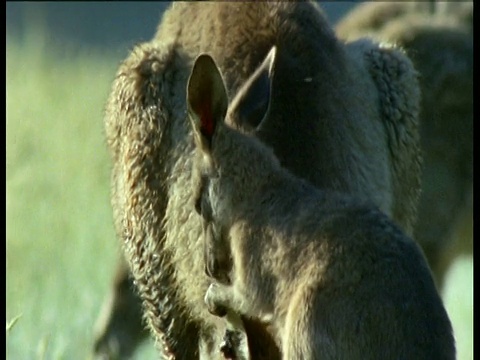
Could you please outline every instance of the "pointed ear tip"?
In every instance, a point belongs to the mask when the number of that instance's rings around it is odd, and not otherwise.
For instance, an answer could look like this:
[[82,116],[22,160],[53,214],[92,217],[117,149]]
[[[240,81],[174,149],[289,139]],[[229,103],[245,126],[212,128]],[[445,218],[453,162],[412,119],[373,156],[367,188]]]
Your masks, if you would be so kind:
[[268,69],[269,73],[272,73],[274,66],[276,58],[277,51],[277,47],[275,44],[270,50],[265,59],[265,63],[268,64]]
[[199,65],[197,64],[206,65],[215,65],[215,61],[213,60],[212,56],[206,53],[201,53],[203,54],[198,55],[194,63],[194,67],[197,66]]
[[276,45],[273,45],[266,57],[270,62],[274,62],[275,58],[276,58],[277,50],[278,50]]
[[198,55],[196,61],[203,61],[211,58],[211,56],[207,53],[202,53]]
[[200,70],[205,68],[205,67],[210,65],[213,61],[213,60],[210,55],[206,53],[202,53],[196,57],[193,63],[193,65],[191,69],[190,75],[187,82],[187,94],[189,95],[191,90],[195,85],[199,80],[199,77],[203,71],[204,70]]

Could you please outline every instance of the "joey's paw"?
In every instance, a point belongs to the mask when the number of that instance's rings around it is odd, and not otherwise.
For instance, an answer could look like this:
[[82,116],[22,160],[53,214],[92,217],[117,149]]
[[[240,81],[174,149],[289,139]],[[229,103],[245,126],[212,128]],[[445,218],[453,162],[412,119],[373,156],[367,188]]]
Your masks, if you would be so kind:
[[219,303],[219,293],[221,290],[218,284],[212,283],[207,290],[206,295],[205,293],[204,301],[207,306],[208,311],[213,315],[220,317],[226,316],[227,312],[227,308]]

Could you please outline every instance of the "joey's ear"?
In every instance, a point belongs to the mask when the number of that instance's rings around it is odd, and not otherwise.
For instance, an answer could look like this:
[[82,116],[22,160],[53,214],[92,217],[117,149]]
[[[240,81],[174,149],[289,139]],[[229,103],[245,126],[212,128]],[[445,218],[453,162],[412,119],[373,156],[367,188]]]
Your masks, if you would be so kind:
[[248,129],[254,129],[259,127],[266,116],[270,107],[271,96],[272,92],[272,83],[274,71],[274,67],[276,56],[276,48],[274,45],[262,63],[239,90],[232,102],[231,109],[232,118],[236,125]]
[[202,53],[195,61],[188,81],[187,90],[187,104],[189,116],[193,127],[193,131],[198,145],[204,150],[211,150],[212,139],[217,129],[218,122],[224,121],[228,106],[228,99],[223,80],[220,71],[211,56]]

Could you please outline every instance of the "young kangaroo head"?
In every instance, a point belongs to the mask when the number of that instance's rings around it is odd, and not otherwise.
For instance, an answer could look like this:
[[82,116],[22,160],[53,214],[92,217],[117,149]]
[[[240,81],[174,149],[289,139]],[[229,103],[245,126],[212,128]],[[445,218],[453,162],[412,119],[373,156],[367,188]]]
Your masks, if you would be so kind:
[[[271,150],[257,140],[234,129],[228,124],[234,124],[239,127],[254,129],[262,126],[262,120],[267,116],[271,92],[270,77],[275,57],[275,46],[254,74],[240,90],[232,101],[230,109],[226,90],[221,73],[211,56],[203,54],[196,58],[187,86],[187,100],[188,112],[193,131],[196,150],[196,158],[194,164],[194,178],[195,208],[208,223],[214,217],[216,223],[226,225],[231,221],[232,211],[240,205],[243,198],[252,196],[267,180],[272,168],[278,167],[278,161]],[[229,118],[232,113],[243,118],[241,125]]]

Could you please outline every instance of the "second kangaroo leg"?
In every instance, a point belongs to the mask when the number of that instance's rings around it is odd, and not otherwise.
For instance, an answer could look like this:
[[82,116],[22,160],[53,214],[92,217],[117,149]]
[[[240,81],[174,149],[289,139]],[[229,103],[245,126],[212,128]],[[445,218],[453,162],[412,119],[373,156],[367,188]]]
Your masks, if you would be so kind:
[[95,328],[94,353],[95,357],[110,359],[129,357],[135,350],[140,343],[148,338],[149,333],[143,323],[141,301],[135,290],[128,266],[123,256],[118,263],[112,288],[108,297],[104,302],[103,308],[97,320]]

